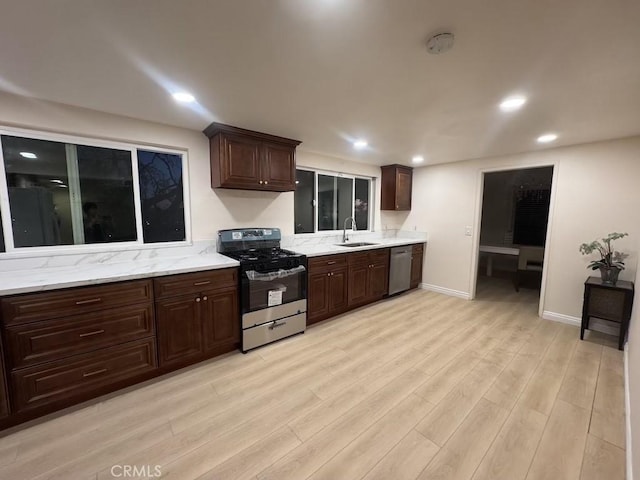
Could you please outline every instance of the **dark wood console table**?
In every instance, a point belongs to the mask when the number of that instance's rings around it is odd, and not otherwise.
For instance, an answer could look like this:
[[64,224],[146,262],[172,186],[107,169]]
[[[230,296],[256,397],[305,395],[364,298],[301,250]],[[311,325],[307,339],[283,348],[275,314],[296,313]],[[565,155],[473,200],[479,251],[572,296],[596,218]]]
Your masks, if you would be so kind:
[[614,285],[603,283],[599,277],[590,276],[585,283],[584,298],[580,338],[583,339],[585,329],[589,329],[589,322],[591,317],[612,321],[620,324],[620,330],[618,346],[622,351],[630,319],[634,293],[634,286],[633,282],[620,280]]

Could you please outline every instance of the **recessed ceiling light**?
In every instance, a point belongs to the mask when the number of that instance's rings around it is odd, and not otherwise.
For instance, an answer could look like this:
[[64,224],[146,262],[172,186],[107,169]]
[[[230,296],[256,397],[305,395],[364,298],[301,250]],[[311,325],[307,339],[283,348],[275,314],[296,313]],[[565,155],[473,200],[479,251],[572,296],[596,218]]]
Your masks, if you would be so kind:
[[414,164],[418,164],[424,162],[424,157],[420,155],[417,155],[412,157],[412,161]]
[[37,155],[31,152],[20,152],[20,155],[25,158],[32,159],[36,159],[37,157]]
[[506,112],[510,112],[515,111],[521,108],[526,102],[527,98],[523,96],[512,96],[514,97],[509,97],[505,99],[501,102],[499,106],[502,111]]
[[353,147],[358,150],[360,150],[364,149],[368,146],[368,142],[367,141],[363,139],[360,139],[353,142]]
[[52,183],[61,184],[65,183],[61,180],[57,179],[51,179],[50,182]]
[[175,100],[181,103],[191,103],[195,102],[195,97],[191,94],[187,92],[176,92],[172,94],[172,95]]
[[537,142],[540,143],[549,143],[555,141],[558,137],[558,135],[554,133],[548,133],[542,135],[537,138]]

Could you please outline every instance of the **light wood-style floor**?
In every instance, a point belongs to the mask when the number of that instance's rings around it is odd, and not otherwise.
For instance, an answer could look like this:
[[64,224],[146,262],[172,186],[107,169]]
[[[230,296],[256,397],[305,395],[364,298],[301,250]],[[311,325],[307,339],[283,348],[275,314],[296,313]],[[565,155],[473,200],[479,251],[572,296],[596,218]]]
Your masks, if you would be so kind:
[[505,480],[615,480],[624,478],[624,395],[622,357],[611,337],[593,335],[581,343],[577,328],[537,318],[537,292],[524,290],[517,294],[506,281],[497,279],[478,287],[478,299],[472,302],[420,290],[387,300],[309,329],[307,333],[244,355],[236,353],[182,371],[0,438],[0,479],[97,479],[124,478],[124,466],[160,468],[161,479],[356,480],[450,479]]

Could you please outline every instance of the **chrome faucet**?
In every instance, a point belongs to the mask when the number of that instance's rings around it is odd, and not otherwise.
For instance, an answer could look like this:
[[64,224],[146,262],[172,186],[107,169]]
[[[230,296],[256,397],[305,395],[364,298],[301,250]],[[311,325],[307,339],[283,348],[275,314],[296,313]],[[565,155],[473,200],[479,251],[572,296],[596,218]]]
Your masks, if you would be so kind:
[[342,242],[345,243],[349,240],[348,239],[346,232],[347,227],[347,223],[350,219],[351,223],[351,227],[353,231],[357,231],[357,228],[356,223],[353,217],[347,217],[344,222],[343,225],[343,235]]

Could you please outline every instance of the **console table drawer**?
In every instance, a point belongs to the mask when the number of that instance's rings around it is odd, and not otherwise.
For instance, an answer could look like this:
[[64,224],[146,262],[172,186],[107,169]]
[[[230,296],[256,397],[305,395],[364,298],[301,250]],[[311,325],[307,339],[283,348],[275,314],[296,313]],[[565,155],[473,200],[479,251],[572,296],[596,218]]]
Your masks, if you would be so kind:
[[12,372],[13,396],[13,405],[17,411],[24,411],[57,403],[70,403],[77,397],[106,389],[110,386],[153,370],[156,366],[155,337],[72,357],[66,359]]
[[81,315],[6,327],[5,334],[6,345],[11,368],[15,369],[63,358],[155,335],[153,316],[153,303],[146,304],[129,306]]
[[137,303],[153,301],[152,285],[150,280],[141,280],[139,281],[121,282],[98,286],[73,288],[65,290],[42,293],[26,294],[2,299],[2,312],[4,325],[14,325],[102,310],[106,308]]

